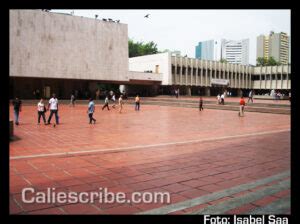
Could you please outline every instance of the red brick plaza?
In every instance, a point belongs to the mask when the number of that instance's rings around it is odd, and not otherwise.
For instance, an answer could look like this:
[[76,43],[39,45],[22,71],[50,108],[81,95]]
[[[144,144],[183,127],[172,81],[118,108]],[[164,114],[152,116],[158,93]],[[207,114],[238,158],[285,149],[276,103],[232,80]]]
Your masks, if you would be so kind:
[[[141,105],[141,111],[134,111],[134,104],[126,104],[121,114],[115,109],[101,111],[101,104],[97,102],[94,116],[97,120],[96,124],[88,125],[87,105],[77,105],[73,108],[66,105],[60,105],[59,114],[61,123],[55,127],[51,125],[37,124],[36,105],[24,105],[20,114],[20,126],[14,126],[14,140],[10,142],[10,214],[194,214],[216,213],[229,214],[280,213],[290,214],[290,115],[252,112],[245,112],[245,117],[238,117],[237,111],[205,109],[201,112],[196,108],[191,108],[151,105]],[[92,203],[23,203],[21,193],[23,188],[33,187],[37,191],[46,192],[47,188],[55,188],[57,192],[91,192],[105,187],[111,192],[124,192],[128,197],[134,192],[170,192],[171,203],[100,203],[96,201]],[[13,111],[11,106],[10,115],[13,119]],[[52,123],[56,120],[52,117]]]

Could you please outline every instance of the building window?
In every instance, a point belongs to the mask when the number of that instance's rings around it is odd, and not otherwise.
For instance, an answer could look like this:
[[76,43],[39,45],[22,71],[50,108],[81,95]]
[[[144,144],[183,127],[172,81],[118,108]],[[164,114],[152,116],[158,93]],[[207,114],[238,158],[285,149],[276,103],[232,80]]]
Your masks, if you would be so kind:
[[172,73],[174,76],[175,72],[175,67],[176,66],[172,65]]
[[253,81],[260,80],[260,76],[258,75],[253,75],[252,78]]
[[283,74],[282,77],[283,80],[286,80],[287,78],[287,74]]
[[288,80],[291,80],[291,74],[288,74]]
[[268,75],[270,74],[266,75],[266,80],[270,80],[270,75]]
[[272,74],[272,80],[275,80],[276,79],[275,74]]
[[180,68],[181,67],[177,66],[177,75],[181,74],[180,73]]
[[265,78],[266,80],[265,75],[261,75],[261,80],[265,80]]
[[193,68],[193,75],[196,75],[196,68]]
[[191,69],[192,68],[188,67],[188,75],[191,75]]

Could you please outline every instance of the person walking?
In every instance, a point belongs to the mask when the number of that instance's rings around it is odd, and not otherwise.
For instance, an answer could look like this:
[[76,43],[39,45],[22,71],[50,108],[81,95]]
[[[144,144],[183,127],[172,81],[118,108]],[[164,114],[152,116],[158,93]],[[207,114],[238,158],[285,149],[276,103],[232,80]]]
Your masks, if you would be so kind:
[[253,92],[252,89],[249,93],[248,98],[248,104],[251,99],[252,104],[253,102]]
[[71,97],[70,106],[73,106],[74,108],[75,104],[75,98],[74,94],[71,94]]
[[221,96],[221,104],[224,105],[225,104],[224,99],[225,101],[225,97],[223,93]]
[[123,108],[123,95],[121,94],[119,98],[119,113],[121,113]]
[[19,125],[19,114],[21,111],[22,106],[22,102],[17,96],[12,102],[12,103],[14,110],[14,116],[15,124],[18,125]]
[[116,102],[115,94],[113,94],[111,98],[111,99],[113,103],[112,108],[114,108],[115,110]]
[[217,96],[217,104],[220,104],[221,102],[221,97],[219,93]]
[[103,111],[106,106],[108,110],[110,110],[109,107],[108,103],[109,104],[108,96],[106,94],[105,103],[104,101],[104,106],[102,108]]
[[199,105],[199,109],[200,111],[203,110],[203,100],[201,96],[200,95]]
[[243,96],[241,96],[240,101],[240,110],[238,114],[240,116],[244,116],[244,112],[245,102]]
[[138,110],[139,112],[140,108],[140,99],[138,93],[137,96],[135,98],[135,110],[137,111]]
[[[48,120],[48,124],[50,124],[53,114],[55,114],[56,125],[60,124],[59,123],[58,110],[58,99],[56,98],[56,94],[53,94],[51,99],[49,100],[48,109],[49,110],[50,108],[50,114]],[[55,128],[55,125],[54,126]]]
[[37,103],[38,117],[38,124],[40,124],[40,119],[42,116],[45,125],[47,124],[46,121],[45,115],[46,111],[46,108],[42,98],[41,98],[38,104]]
[[89,117],[89,124],[92,124],[93,121],[95,125],[96,122],[96,120],[97,119],[93,118],[93,114],[95,111],[95,106],[94,102],[92,98],[90,98],[89,101],[88,108],[87,112]]

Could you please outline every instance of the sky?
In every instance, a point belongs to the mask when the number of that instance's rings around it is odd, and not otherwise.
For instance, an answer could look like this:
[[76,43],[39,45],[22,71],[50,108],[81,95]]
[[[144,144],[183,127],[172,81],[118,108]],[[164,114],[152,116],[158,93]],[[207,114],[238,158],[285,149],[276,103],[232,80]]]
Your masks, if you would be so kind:
[[[162,51],[166,49],[173,50],[177,50],[181,51],[181,55],[195,58],[195,46],[201,41],[209,40],[213,39],[219,41],[223,38],[225,39],[238,40],[249,38],[250,42],[249,47],[249,63],[255,65],[256,63],[256,38],[261,34],[268,35],[272,30],[276,33],[281,32],[285,32],[290,35],[291,25],[290,27],[291,15],[290,10],[75,10],[69,9],[67,10],[52,10],[50,11],[69,13],[74,10],[74,16],[80,16],[92,18],[97,14],[99,19],[106,18],[110,18],[114,20],[120,20],[120,23],[124,23],[128,25],[128,36],[135,41],[139,41],[148,42],[152,41],[157,44],[158,50]],[[150,14],[148,18],[144,18],[145,14]]]

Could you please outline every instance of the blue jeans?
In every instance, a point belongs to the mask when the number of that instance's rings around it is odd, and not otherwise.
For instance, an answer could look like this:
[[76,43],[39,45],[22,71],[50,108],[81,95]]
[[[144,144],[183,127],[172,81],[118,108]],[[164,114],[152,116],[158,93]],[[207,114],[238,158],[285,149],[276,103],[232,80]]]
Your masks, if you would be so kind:
[[19,110],[14,110],[14,114],[15,124],[18,124],[19,122]]
[[135,104],[135,110],[139,110],[140,108],[140,104],[141,103],[137,102]]
[[50,110],[50,115],[48,119],[48,124],[50,124],[53,114],[54,112],[55,116],[56,124],[59,124],[58,111],[56,110]]

